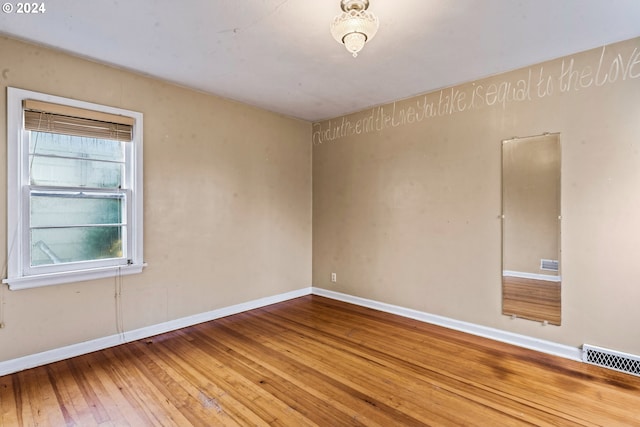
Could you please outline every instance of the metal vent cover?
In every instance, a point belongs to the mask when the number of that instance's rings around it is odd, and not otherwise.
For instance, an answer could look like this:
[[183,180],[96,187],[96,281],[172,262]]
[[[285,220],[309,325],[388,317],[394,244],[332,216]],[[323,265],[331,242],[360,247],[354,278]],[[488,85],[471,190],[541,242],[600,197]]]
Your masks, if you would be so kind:
[[583,362],[592,364],[618,371],[638,376],[640,376],[640,356],[637,356],[585,344],[582,349],[582,358]]
[[541,259],[540,262],[540,270],[556,271],[556,273],[559,269],[559,261],[557,260],[545,259]]

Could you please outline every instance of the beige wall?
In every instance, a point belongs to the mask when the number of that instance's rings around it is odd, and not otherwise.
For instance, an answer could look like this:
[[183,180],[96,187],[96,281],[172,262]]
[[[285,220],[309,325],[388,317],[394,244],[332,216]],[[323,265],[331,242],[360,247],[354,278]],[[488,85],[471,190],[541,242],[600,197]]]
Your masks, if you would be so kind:
[[[640,38],[312,125],[307,123],[42,48],[0,37],[0,139],[6,145],[6,85],[140,111],[145,114],[145,258],[149,265],[141,275],[123,277],[122,317],[126,331],[266,296],[313,285],[574,346],[587,342],[640,355],[639,311],[640,207],[640,101]],[[562,144],[562,224],[563,326],[549,326],[501,315],[500,150],[503,139],[559,131]],[[0,361],[116,334],[115,283],[114,279],[14,291],[0,288]],[[313,247],[311,238],[311,136],[313,147]],[[6,194],[0,190],[0,223],[6,223]],[[6,230],[3,226],[0,254],[6,261]],[[0,174],[0,189],[6,189],[6,172]],[[330,272],[338,273],[338,284],[330,284]],[[311,247],[313,251],[313,279],[311,275]],[[0,164],[7,164],[3,149]]]
[[[640,311],[637,306],[640,299],[640,124],[640,39],[636,39],[368,110],[313,125],[313,285],[572,346],[588,343],[640,355]],[[501,140],[539,134],[559,131],[562,147],[562,326],[556,327],[501,315]],[[337,272],[337,284],[330,283],[330,272]]]
[[[311,284],[311,165],[310,124],[216,97],[210,96],[43,48],[0,37],[0,145],[6,146],[6,87],[10,86],[138,111],[144,114],[144,232],[145,259],[149,265],[142,274],[122,277],[122,318],[126,331],[251,300],[307,287]],[[5,327],[0,330],[0,361],[116,334],[115,279],[110,279],[10,292],[4,284],[0,291],[0,319]],[[6,150],[0,150],[0,222],[6,225]],[[6,274],[6,226],[1,227],[0,258],[5,260],[4,278]]]

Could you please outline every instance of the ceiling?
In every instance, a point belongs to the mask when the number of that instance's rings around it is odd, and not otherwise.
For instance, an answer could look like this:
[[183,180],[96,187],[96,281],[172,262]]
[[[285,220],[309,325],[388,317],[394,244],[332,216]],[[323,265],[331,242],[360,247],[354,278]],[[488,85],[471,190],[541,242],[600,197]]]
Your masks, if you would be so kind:
[[49,46],[81,56],[305,120],[318,121],[563,56],[615,42],[640,36],[640,0],[370,0],[370,10],[380,18],[380,30],[355,59],[330,36],[329,23],[340,11],[339,0],[51,0],[45,2],[46,12],[37,14],[0,13],[0,33]]

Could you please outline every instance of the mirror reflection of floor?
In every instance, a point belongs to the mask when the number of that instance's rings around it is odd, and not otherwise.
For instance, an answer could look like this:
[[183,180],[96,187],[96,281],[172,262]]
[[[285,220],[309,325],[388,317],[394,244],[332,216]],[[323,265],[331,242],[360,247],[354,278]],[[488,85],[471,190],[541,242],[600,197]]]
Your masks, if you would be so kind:
[[561,321],[561,282],[541,280],[508,276],[503,276],[503,314],[542,322],[546,321],[550,324],[556,325],[560,325]]

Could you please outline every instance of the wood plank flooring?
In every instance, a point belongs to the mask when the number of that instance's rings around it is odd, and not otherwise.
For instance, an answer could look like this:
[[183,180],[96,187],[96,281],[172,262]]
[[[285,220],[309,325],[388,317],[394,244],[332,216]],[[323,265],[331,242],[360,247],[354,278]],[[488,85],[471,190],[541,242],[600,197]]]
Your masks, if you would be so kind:
[[640,378],[543,354],[317,296],[308,296],[7,376],[0,377],[0,426],[413,426],[640,426]]

